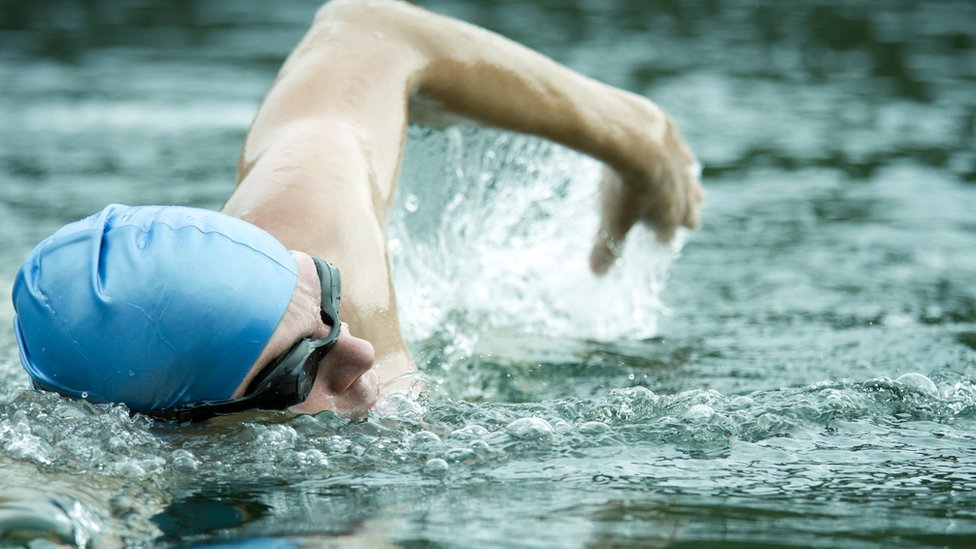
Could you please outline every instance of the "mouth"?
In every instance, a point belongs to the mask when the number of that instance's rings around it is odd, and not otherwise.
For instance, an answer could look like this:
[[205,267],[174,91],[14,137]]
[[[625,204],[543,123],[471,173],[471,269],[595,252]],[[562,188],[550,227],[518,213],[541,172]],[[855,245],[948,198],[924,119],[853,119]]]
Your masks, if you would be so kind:
[[372,368],[357,377],[347,389],[347,390],[335,399],[337,410],[341,415],[349,417],[356,417],[364,415],[372,411],[380,400],[382,392],[378,374]]

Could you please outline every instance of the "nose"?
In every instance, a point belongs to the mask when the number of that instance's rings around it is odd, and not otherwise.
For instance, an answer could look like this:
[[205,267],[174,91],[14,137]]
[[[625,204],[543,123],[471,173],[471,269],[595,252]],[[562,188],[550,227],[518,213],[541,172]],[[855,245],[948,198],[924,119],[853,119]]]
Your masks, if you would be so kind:
[[371,369],[375,361],[375,350],[370,342],[352,335],[347,325],[343,323],[342,330],[334,348],[327,354],[320,365],[319,375],[324,377],[330,392],[337,395],[343,394],[365,373]]

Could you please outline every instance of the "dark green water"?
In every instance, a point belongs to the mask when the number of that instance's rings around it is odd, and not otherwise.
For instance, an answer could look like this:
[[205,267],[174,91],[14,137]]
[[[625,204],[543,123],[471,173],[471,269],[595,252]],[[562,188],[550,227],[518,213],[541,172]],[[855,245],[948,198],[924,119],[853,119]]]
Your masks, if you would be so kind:
[[303,31],[316,4],[228,1],[31,3],[0,0],[0,340],[0,545],[169,546],[228,544],[241,546],[630,547],[973,547],[976,537],[976,6],[966,1],[928,2],[423,2],[430,7],[494,29],[604,81],[647,95],[673,113],[702,161],[708,195],[703,228],[666,251],[637,234],[613,278],[597,282],[585,274],[585,252],[593,226],[595,162],[535,140],[476,129],[412,129],[390,240],[404,327],[432,389],[419,401],[392,399],[365,423],[320,417],[244,416],[184,429],[27,391],[10,326],[9,285],[28,249],[63,224],[114,202],[219,206],[230,190],[240,141],[280,62]]

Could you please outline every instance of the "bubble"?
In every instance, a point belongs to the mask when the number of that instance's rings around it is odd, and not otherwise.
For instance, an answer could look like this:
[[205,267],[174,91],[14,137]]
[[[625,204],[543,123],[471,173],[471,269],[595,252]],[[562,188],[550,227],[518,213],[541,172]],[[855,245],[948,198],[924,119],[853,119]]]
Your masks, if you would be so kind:
[[146,477],[146,470],[138,463],[133,460],[127,460],[116,463],[113,468],[115,472],[121,476],[131,478],[140,479]]
[[476,461],[478,456],[474,450],[470,448],[451,448],[445,455],[444,460],[450,463],[472,463]]
[[184,449],[176,449],[171,454],[171,458],[173,465],[178,471],[185,472],[195,472],[198,468],[200,463],[191,452]]
[[715,413],[713,408],[705,404],[697,404],[690,407],[684,414],[685,419],[694,420],[703,420],[712,417]]
[[423,473],[432,476],[443,476],[447,474],[450,467],[444,459],[438,458],[432,458],[426,462],[423,468]]
[[266,449],[274,449],[278,450],[294,447],[299,437],[298,433],[292,428],[286,425],[277,425],[275,426],[269,426],[260,430],[256,438],[257,445]]
[[493,451],[491,445],[484,441],[480,440],[476,440],[471,442],[470,447],[472,451],[481,456],[489,454]]
[[325,467],[329,467],[329,461],[327,456],[319,450],[312,448],[296,454],[298,463],[304,466]]
[[579,433],[586,435],[597,435],[609,432],[610,428],[606,423],[595,421],[591,421],[581,424],[579,427]]
[[573,430],[573,425],[566,421],[560,418],[556,418],[550,423],[556,433],[564,433],[569,432]]
[[518,419],[510,423],[505,429],[506,433],[514,438],[525,440],[534,440],[552,437],[554,434],[554,430],[550,424],[544,419],[536,417],[527,417]]
[[481,438],[489,434],[489,432],[485,427],[478,425],[469,425],[459,429],[458,429],[450,433],[449,437],[453,439],[468,440]]
[[428,431],[420,431],[412,436],[410,440],[410,446],[413,451],[430,451],[437,450],[443,447],[443,443],[439,436],[432,432]]
[[[425,412],[424,405],[408,392],[396,389],[392,389],[391,391],[379,400],[373,410],[373,414],[379,417],[387,418],[399,421],[417,421],[422,417]],[[404,376],[401,376],[392,381],[403,381]]]
[[753,399],[747,396],[740,396],[733,398],[729,404],[729,408],[733,410],[740,410],[752,407],[755,404]]
[[922,393],[932,397],[939,397],[939,392],[933,381],[923,374],[914,372],[901,375],[895,380],[906,386],[914,389]]

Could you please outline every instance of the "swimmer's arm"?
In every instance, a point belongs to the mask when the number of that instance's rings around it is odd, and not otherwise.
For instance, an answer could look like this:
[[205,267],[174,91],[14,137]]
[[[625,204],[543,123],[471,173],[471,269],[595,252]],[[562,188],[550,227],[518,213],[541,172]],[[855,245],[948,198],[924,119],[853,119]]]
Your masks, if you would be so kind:
[[443,109],[491,125],[548,138],[602,160],[606,166],[601,184],[600,225],[591,254],[591,269],[602,274],[614,262],[627,231],[639,220],[652,226],[660,240],[669,241],[678,225],[695,229],[699,224],[698,207],[704,195],[697,174],[698,163],[672,120],[657,105],[645,98],[604,84],[573,71],[532,50],[486,30],[465,23],[417,10],[416,16],[399,18],[407,41],[419,51],[424,63],[411,89],[423,99],[415,103],[427,107],[431,99]]
[[368,182],[368,191],[380,224],[393,197],[406,129],[408,99],[416,93],[447,110],[490,125],[548,138],[598,158],[611,168],[604,184],[602,233],[595,248],[594,270],[605,269],[615,246],[637,220],[648,222],[666,239],[678,225],[697,226],[701,187],[688,168],[695,161],[677,130],[662,110],[647,99],[587,78],[533,51],[489,31],[400,2],[388,0],[337,0],[323,6],[312,26],[286,62],[250,130],[240,163],[239,180],[244,180],[252,167],[267,151],[278,157],[295,149],[284,144],[302,142],[305,150],[321,150],[321,154],[291,160],[319,166],[319,173],[345,163],[346,159],[330,153],[338,126],[368,169],[359,179]]
[[[697,162],[673,122],[656,104],[640,96],[601,83],[562,66],[541,54],[487,30],[398,2],[387,1],[330,3],[319,13],[319,21],[343,20],[372,30],[385,44],[371,47],[390,48],[387,55],[400,56],[409,68],[403,75],[401,101],[412,95],[421,96],[421,103],[432,101],[445,110],[490,125],[543,137],[563,144],[602,160],[608,167],[602,185],[601,226],[591,262],[595,271],[602,272],[610,265],[622,239],[636,221],[651,223],[662,240],[669,240],[677,226],[697,227],[702,190],[696,175],[689,168]],[[402,131],[392,131],[381,124],[372,135],[389,134],[400,136]],[[399,155],[388,160],[398,166]]]

